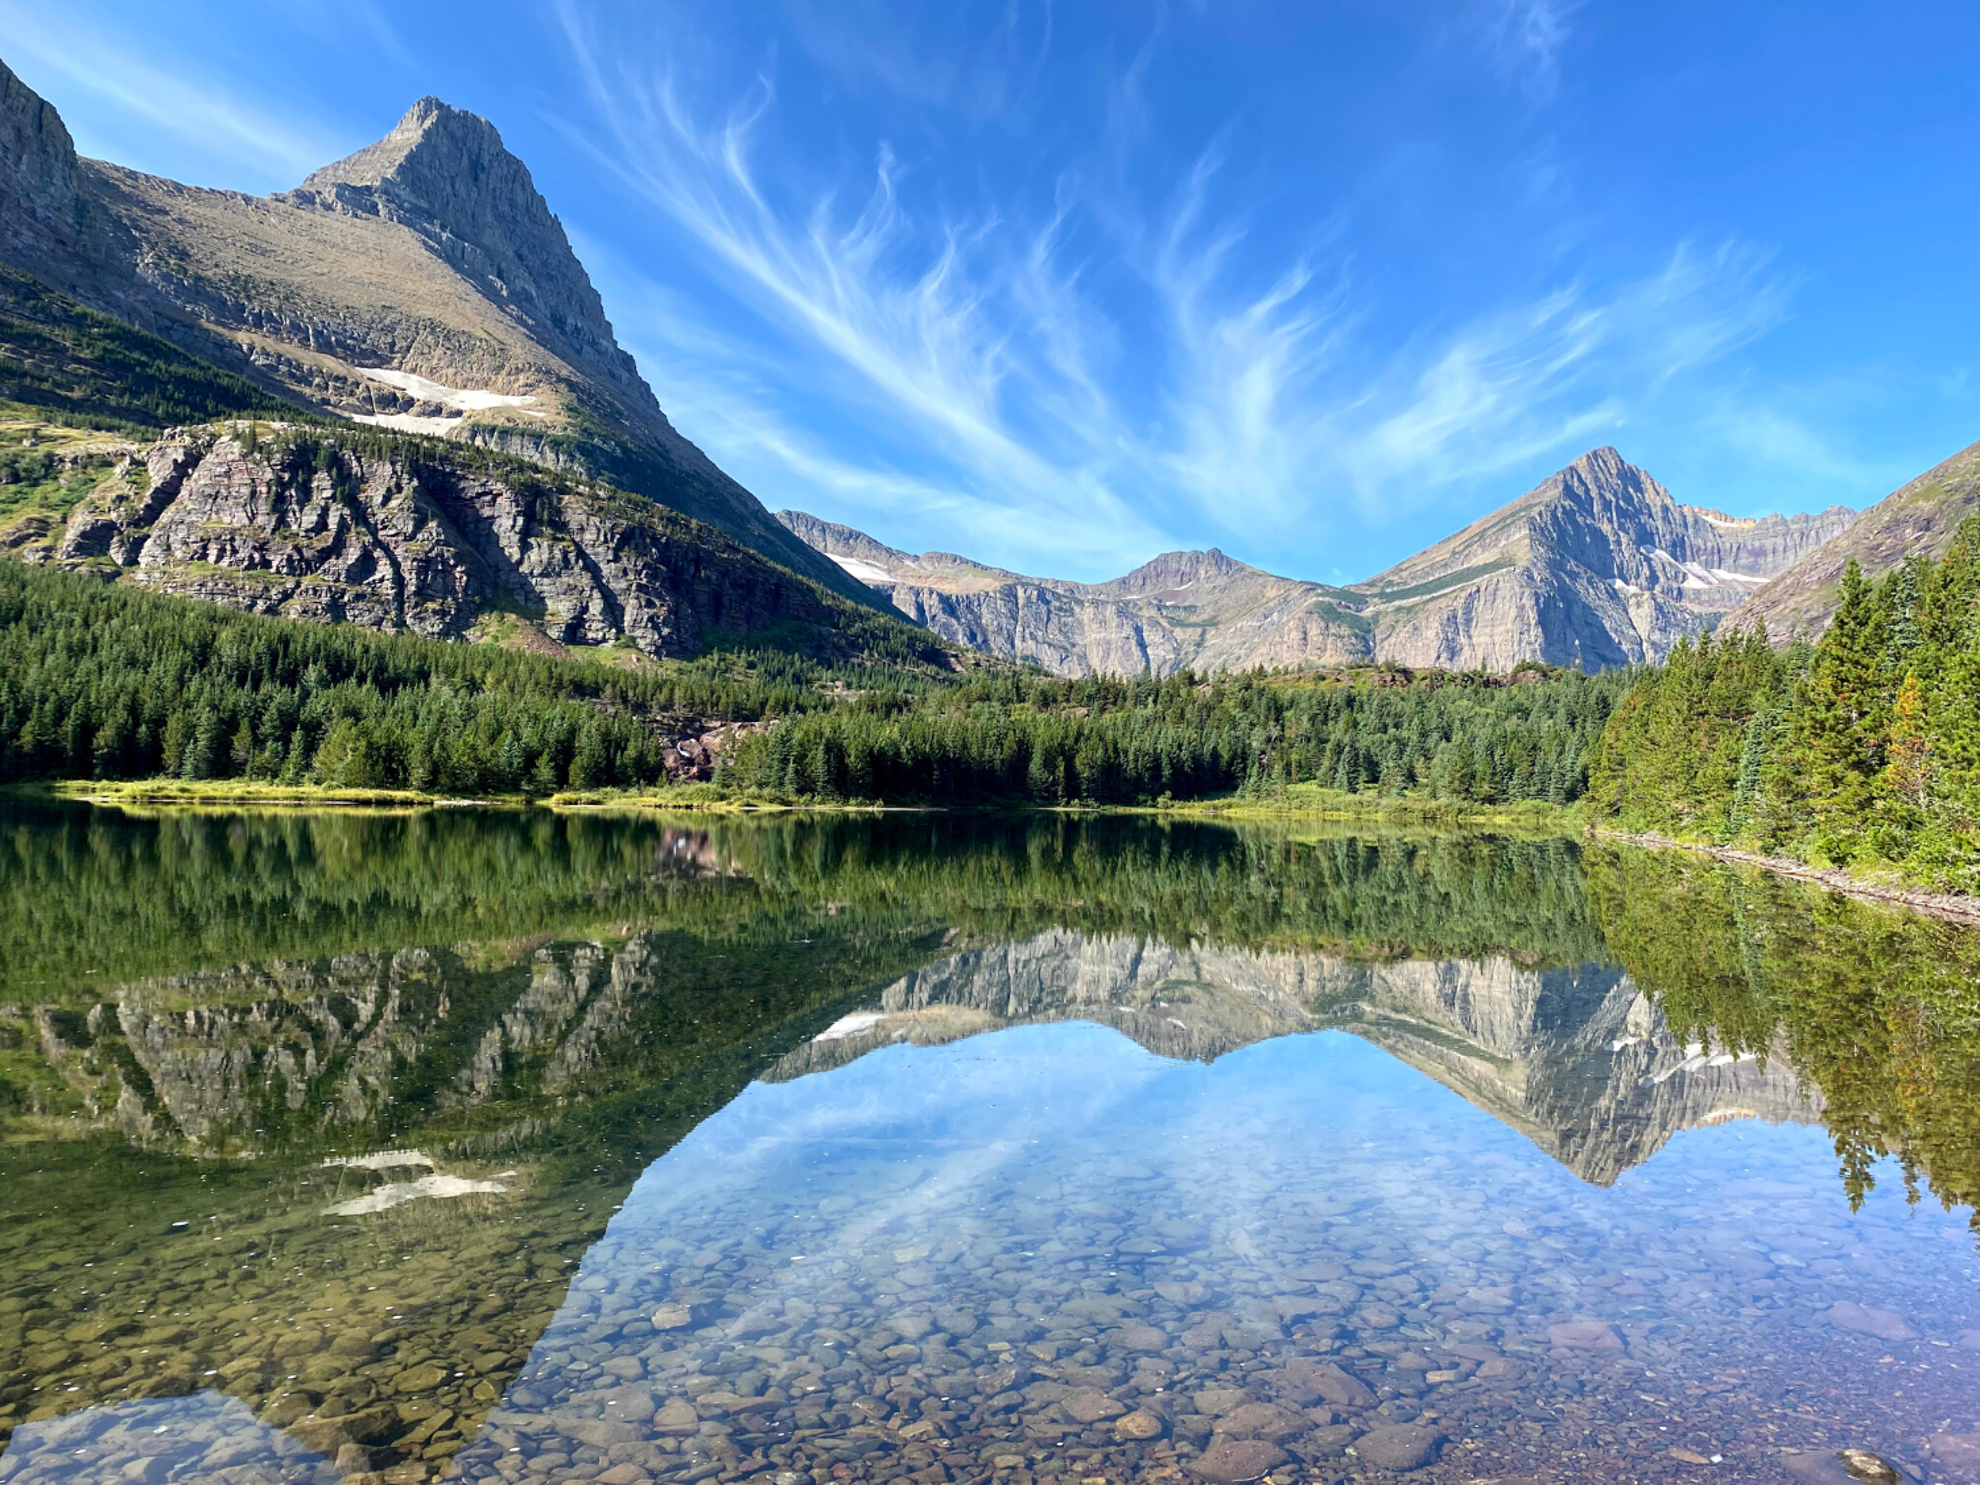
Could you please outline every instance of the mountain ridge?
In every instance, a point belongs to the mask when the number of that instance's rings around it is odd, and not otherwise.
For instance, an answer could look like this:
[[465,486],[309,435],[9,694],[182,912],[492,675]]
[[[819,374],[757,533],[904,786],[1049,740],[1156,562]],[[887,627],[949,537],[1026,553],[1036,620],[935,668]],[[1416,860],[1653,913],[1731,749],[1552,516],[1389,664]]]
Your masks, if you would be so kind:
[[78,155],[58,112],[0,62],[0,258],[54,290],[317,413],[479,444],[558,470],[601,479],[712,526],[795,572],[870,607],[874,595],[785,532],[753,496],[674,429],[615,336],[595,288],[529,173],[484,118],[422,98],[383,139],[315,172],[294,190],[266,197],[194,187]]
[[1813,638],[1825,628],[1838,603],[1841,577],[1852,558],[1874,579],[1913,556],[1943,559],[1961,522],[1980,510],[1980,442],[1940,462],[1867,509],[1849,530],[1811,553],[1754,593],[1727,619],[1729,624],[1749,629],[1764,621],[1775,643],[1786,643],[1798,634]]
[[1527,660],[1594,669],[1661,658],[1680,638],[1704,633],[1778,573],[1847,529],[1856,514],[1841,505],[1808,515],[1737,518],[1677,502],[1662,485],[1606,445],[1583,455],[1515,500],[1361,583],[1337,586],[1278,576],[1211,550],[1163,553],[1119,579],[1089,584],[1020,575],[948,553],[907,554],[854,529],[788,510],[776,518],[815,549],[888,596],[896,608],[946,639],[1069,675],[1388,663],[1415,668],[1510,670]]

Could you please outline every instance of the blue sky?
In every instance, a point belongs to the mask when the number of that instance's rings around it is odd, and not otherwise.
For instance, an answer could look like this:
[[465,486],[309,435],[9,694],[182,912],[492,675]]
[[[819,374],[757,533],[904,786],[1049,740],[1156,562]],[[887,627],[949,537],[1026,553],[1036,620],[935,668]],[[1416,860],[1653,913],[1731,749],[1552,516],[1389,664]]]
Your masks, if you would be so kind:
[[1980,7],[1952,5],[1590,0],[1360,0],[1306,4],[776,0],[753,3],[388,5],[372,0],[176,5],[0,0],[0,56],[60,108],[84,152],[203,185],[265,193],[384,133],[415,97],[429,92],[494,119],[569,229],[618,330],[676,423],[765,500],[857,524],[898,547],[951,549],[1035,574],[1107,578],[1167,548],[1212,545],[1277,572],[1334,582],[1363,578],[1514,496],[1586,448],[1611,442],[1686,500],[1745,514],[1866,503],[1980,436],[1979,280]]

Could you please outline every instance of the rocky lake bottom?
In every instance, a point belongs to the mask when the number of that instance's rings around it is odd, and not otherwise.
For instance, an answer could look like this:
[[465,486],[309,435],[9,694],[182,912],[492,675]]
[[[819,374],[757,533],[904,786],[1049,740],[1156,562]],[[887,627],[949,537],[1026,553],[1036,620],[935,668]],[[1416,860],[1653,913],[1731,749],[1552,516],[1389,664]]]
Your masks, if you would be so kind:
[[[43,967],[92,984],[66,1001],[39,983],[0,990],[0,1482],[519,1482],[1175,1482],[1980,1481],[1980,1268],[1956,1115],[1976,1090],[1932,980],[1964,947],[1817,897],[1741,899],[1736,955],[1683,936],[1684,979],[1630,934],[1589,863],[1502,845],[1289,849],[1277,870],[1352,885],[1375,920],[1411,921],[1443,957],[1355,940],[1307,899],[1237,936],[1129,933],[1091,877],[1040,921],[981,916],[983,842],[970,842],[960,892],[904,906],[892,855],[882,909],[841,859],[796,883],[754,840],[634,835],[632,858],[665,887],[642,921],[500,941],[389,926],[388,944],[227,965],[180,945],[160,964]],[[1772,943],[1916,996],[1857,1024],[1841,1050],[1752,1005]],[[1516,883],[1548,911],[1461,957],[1470,895],[1488,911]],[[1240,889],[1213,836],[1162,857],[1199,870],[1195,918]],[[1705,984],[1738,1036],[1700,1033],[1683,1006]],[[1911,1117],[1857,1106],[1888,1087]],[[335,897],[288,874],[277,896]],[[1398,909],[1397,881],[1439,902]]]

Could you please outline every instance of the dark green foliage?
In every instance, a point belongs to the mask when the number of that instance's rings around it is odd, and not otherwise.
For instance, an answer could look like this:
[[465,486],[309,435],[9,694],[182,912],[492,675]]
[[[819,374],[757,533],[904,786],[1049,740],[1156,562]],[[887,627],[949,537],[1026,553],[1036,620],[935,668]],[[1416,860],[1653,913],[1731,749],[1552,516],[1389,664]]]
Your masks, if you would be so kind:
[[247,615],[203,603],[157,596],[77,575],[0,562],[0,781],[46,778],[237,778],[488,794],[652,783],[665,778],[661,750],[670,724],[686,719],[751,719],[830,704],[820,682],[883,687],[905,674],[874,665],[831,668],[779,650],[733,653],[635,671],[500,650]]
[[1589,891],[1609,949],[1669,1019],[1673,1033],[1720,1049],[1787,1058],[1802,1082],[1822,1095],[1823,1119],[1834,1138],[1846,1189],[1855,1202],[1873,1187],[1876,1163],[1893,1156],[1914,1200],[1927,1180],[1945,1206],[1972,1205],[1980,1195],[1980,1110],[1971,1093],[1980,1075],[1980,1016],[1976,1016],[1972,986],[1980,976],[1980,937],[1965,927],[1826,894],[1769,873],[1723,867],[1679,854],[1601,849],[1589,854]]
[[298,407],[157,337],[86,308],[15,269],[0,264],[0,399],[31,406],[55,421],[144,431],[247,412],[284,417],[307,416]]
[[1520,685],[1482,676],[1431,677],[1414,684],[1379,684],[1377,675],[1337,681],[1243,673],[1210,678],[1052,680],[1033,675],[999,674],[915,698],[814,712],[751,742],[730,772],[736,782],[825,799],[866,799],[943,804],[1004,802],[1121,804],[1232,793],[1268,796],[1292,783],[1313,781],[1342,790],[1489,804],[1534,800],[1571,804],[1586,788],[1587,756],[1626,680],[1563,672]]
[[1741,779],[1757,790],[1769,724],[1753,725],[1777,700],[1786,681],[1785,661],[1771,650],[1763,627],[1751,634],[1734,633],[1719,641],[1706,634],[1696,645],[1682,640],[1664,665],[1642,673],[1607,725],[1592,770],[1590,795],[1598,810],[1635,823],[1653,816],[1672,826],[1720,840],[1737,810],[1750,807],[1751,793],[1740,798]]
[[1769,653],[1762,633],[1680,647],[1665,667],[1641,675],[1606,730],[1590,794],[1598,809],[1628,827],[1710,838],[1823,863],[1896,866],[1905,873],[1960,891],[1980,891],[1980,660],[1980,521],[1967,522],[1943,562],[1911,562],[1871,584],[1853,562],[1844,575],[1836,619],[1818,644]]

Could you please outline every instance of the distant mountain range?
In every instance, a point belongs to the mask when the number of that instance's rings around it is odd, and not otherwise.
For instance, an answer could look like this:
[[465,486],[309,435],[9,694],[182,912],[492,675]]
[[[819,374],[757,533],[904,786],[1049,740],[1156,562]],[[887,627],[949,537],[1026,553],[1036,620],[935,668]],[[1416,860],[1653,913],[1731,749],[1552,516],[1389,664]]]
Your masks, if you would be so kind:
[[1777,640],[1799,633],[1819,634],[1835,611],[1841,577],[1852,558],[1873,578],[1890,571],[1910,557],[1943,558],[1960,523],[1980,509],[1980,444],[1974,444],[1936,466],[1865,511],[1847,531],[1817,548],[1757,591],[1729,617],[1729,623],[1746,629],[1763,620]]
[[1504,508],[1365,582],[1340,588],[1275,576],[1211,551],[1167,553],[1112,583],[1086,584],[1017,575],[946,553],[905,554],[853,529],[787,510],[777,516],[790,530],[853,576],[886,594],[903,614],[955,642],[1066,675],[1348,665],[1375,661],[1424,668],[1508,670],[1526,660],[1594,669],[1661,658],[1681,636],[1703,633],[1783,572],[1850,530],[1856,513],[1840,505],[1816,514],[1743,519],[1679,503],[1651,477],[1606,447],[1591,451]]

